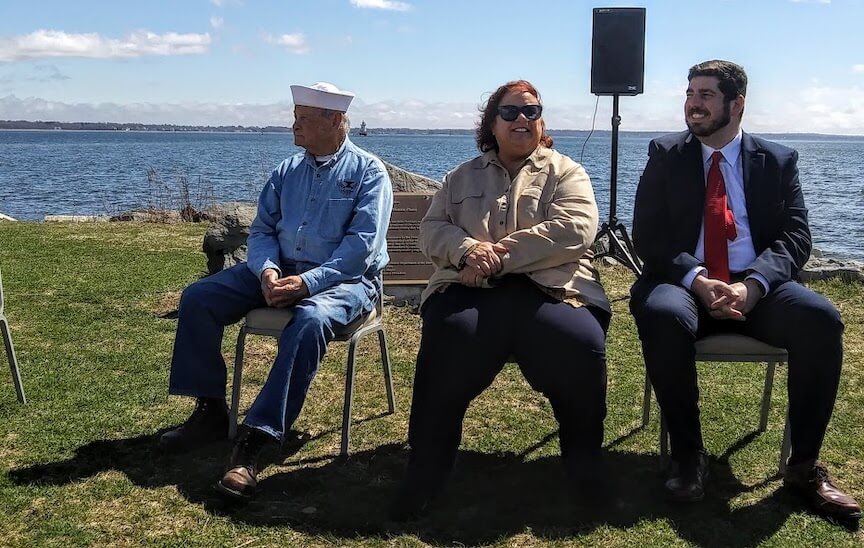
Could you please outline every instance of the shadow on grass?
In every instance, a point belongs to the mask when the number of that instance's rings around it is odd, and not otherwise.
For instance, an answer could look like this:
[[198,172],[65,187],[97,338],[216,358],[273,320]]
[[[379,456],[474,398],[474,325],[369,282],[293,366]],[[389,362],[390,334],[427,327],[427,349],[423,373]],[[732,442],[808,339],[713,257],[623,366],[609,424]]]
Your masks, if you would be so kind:
[[491,454],[461,451],[456,471],[444,493],[421,520],[402,524],[388,520],[387,507],[403,474],[408,452],[403,445],[390,444],[342,458],[289,459],[311,438],[300,436],[277,459],[282,467],[268,469],[260,483],[258,497],[246,505],[229,504],[217,496],[211,486],[222,474],[229,443],[216,444],[183,456],[164,456],[155,449],[158,434],[121,440],[95,441],[79,448],[72,459],[9,471],[9,478],[18,485],[67,485],[112,469],[123,473],[136,485],[149,489],[173,484],[188,501],[203,505],[207,511],[250,526],[287,527],[299,532],[345,539],[384,539],[403,534],[414,535],[429,544],[485,544],[528,532],[541,539],[556,540],[587,534],[599,528],[626,529],[654,520],[666,520],[682,539],[699,546],[754,546],[773,535],[799,505],[779,490],[748,505],[729,503],[736,496],[764,487],[768,480],[750,488],[740,483],[723,462],[713,459],[708,498],[698,504],[683,507],[667,504],[662,497],[662,479],[656,455],[613,450],[608,453],[610,468],[620,484],[618,505],[606,511],[584,510],[569,503],[559,458],[543,457],[527,461],[520,455],[511,453]]

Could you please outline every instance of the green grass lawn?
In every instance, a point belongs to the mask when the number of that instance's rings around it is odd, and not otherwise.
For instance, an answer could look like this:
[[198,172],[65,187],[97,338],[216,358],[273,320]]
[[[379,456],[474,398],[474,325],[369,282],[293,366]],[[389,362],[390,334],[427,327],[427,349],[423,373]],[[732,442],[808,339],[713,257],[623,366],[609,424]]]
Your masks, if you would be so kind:
[[[0,546],[138,546],[419,546],[426,545],[563,546],[568,545],[828,546],[861,545],[864,537],[812,515],[784,492],[776,475],[785,406],[785,369],[777,377],[767,432],[755,435],[764,369],[760,364],[700,364],[703,424],[713,472],[705,502],[687,508],[663,503],[657,446],[658,432],[656,403],[649,427],[640,429],[644,370],[627,299],[632,275],[622,268],[603,268],[602,276],[615,310],[608,342],[609,381],[606,438],[612,466],[622,485],[622,504],[615,512],[588,514],[568,505],[557,454],[556,424],[548,403],[528,387],[515,366],[509,366],[468,411],[458,469],[446,492],[425,519],[407,524],[389,522],[385,511],[403,470],[415,355],[419,340],[419,318],[406,308],[387,308],[386,317],[397,396],[397,414],[384,417],[386,399],[374,341],[364,342],[356,386],[352,454],[347,460],[338,458],[346,344],[333,344],[295,427],[302,433],[262,475],[260,496],[244,507],[223,503],[211,488],[225,466],[229,444],[212,446],[183,457],[161,455],[154,447],[160,433],[185,419],[193,407],[190,399],[167,397],[167,376],[176,321],[169,317],[183,288],[206,269],[201,247],[203,225],[0,223],[0,259],[10,321],[29,404],[18,405],[3,356],[0,374]],[[846,323],[846,355],[838,402],[821,455],[840,482],[861,502],[864,498],[864,286],[839,282],[813,284],[840,308]],[[249,337],[243,400],[246,407],[264,380],[275,349],[272,341]],[[237,327],[227,329],[223,353],[232,364]]]

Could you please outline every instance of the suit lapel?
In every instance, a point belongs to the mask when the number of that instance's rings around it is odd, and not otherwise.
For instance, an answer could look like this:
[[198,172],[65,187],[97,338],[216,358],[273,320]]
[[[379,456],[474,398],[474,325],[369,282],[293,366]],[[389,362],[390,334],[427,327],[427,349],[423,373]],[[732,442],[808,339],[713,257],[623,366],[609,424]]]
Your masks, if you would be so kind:
[[[747,202],[747,216],[750,220],[751,234],[753,230],[754,219],[758,219],[758,210],[760,185],[759,183],[762,179],[762,175],[765,170],[765,153],[760,151],[756,145],[756,141],[747,133],[741,133],[741,160],[744,173],[744,198]],[[752,243],[756,243],[755,237]]]
[[764,167],[765,158],[764,154],[759,152],[753,138],[748,134],[742,132],[742,155],[743,177],[745,196],[748,206],[748,216],[750,206],[753,201],[758,190],[758,182],[761,178]]
[[683,203],[693,205],[686,208],[686,233],[692,236],[689,246],[694,253],[700,232],[704,213],[705,189],[705,175],[700,142],[690,133],[688,139],[681,143],[679,149],[681,156],[681,167],[682,171],[678,179],[683,183],[679,189]]
[[760,237],[759,224],[759,195],[761,188],[760,181],[762,181],[765,164],[765,154],[759,151],[754,139],[748,134],[742,132],[742,157],[743,177],[746,206],[750,226],[751,240],[758,255]]

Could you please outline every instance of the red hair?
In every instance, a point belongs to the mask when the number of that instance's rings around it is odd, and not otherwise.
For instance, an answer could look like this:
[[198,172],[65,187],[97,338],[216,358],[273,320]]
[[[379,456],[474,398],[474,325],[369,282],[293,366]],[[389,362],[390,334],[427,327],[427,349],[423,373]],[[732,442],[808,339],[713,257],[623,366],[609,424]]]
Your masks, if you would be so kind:
[[[503,98],[508,92],[528,93],[533,96],[542,104],[539,92],[528,80],[516,80],[508,82],[497,89],[480,109],[482,114],[475,131],[475,140],[479,150],[485,152],[492,150],[498,151],[499,147],[492,131],[498,109]],[[551,148],[554,140],[545,132],[545,122],[541,119],[542,134],[539,145]]]

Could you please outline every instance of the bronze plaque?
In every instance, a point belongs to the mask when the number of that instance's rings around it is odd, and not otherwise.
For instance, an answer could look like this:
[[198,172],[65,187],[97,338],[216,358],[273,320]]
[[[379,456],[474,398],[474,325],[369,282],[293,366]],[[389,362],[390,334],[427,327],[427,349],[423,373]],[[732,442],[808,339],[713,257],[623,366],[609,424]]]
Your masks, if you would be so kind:
[[394,197],[394,204],[387,234],[387,243],[390,260],[384,272],[384,285],[425,285],[434,271],[434,266],[421,252],[418,246],[419,226],[431,203],[433,194],[419,193],[395,192]]

